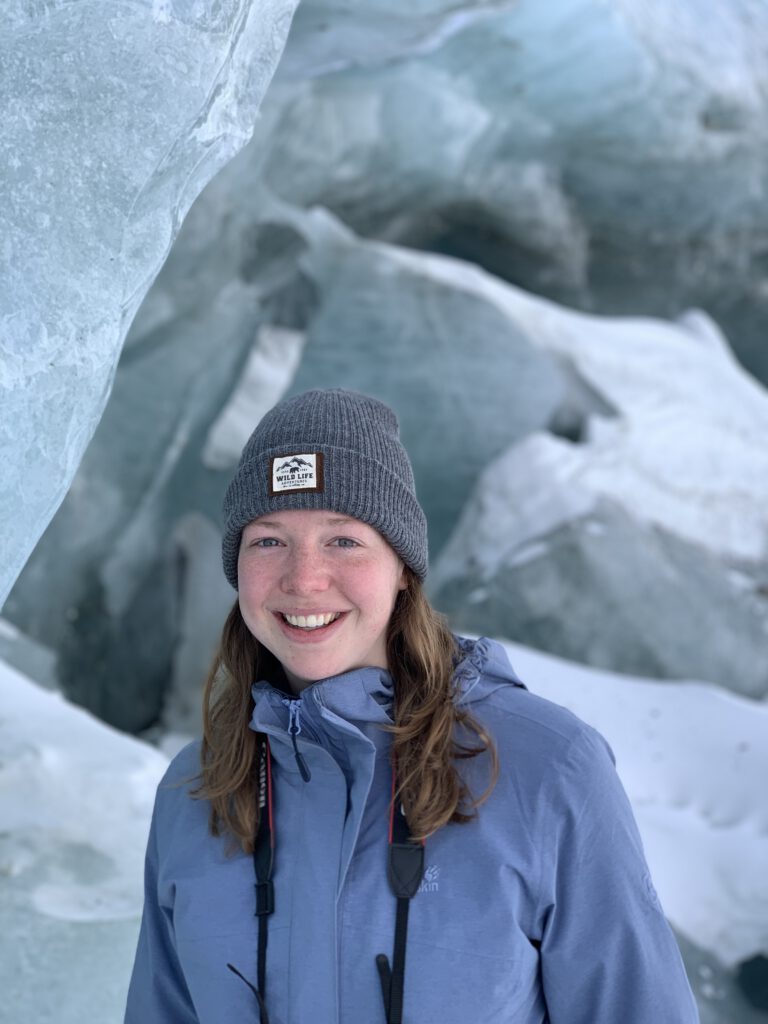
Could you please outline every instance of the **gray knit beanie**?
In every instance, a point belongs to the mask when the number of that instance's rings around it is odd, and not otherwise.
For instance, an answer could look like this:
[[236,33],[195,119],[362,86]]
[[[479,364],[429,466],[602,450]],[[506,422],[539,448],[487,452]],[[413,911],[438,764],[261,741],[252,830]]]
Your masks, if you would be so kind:
[[263,417],[246,444],[235,475],[226,492],[223,509],[225,518],[222,548],[224,573],[231,584],[237,590],[237,564],[242,529],[251,521],[271,511],[290,509],[324,509],[345,514],[369,524],[381,534],[400,557],[422,581],[427,573],[427,532],[425,516],[416,498],[414,478],[409,458],[399,439],[399,428],[395,413],[379,400],[351,390],[311,390],[280,402]]

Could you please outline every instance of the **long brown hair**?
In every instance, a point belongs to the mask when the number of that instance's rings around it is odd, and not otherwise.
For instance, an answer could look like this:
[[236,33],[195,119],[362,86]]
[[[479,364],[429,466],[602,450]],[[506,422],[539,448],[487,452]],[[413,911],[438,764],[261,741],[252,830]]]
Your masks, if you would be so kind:
[[[498,773],[497,752],[492,738],[468,710],[455,704],[453,675],[459,647],[442,616],[432,609],[415,574],[405,567],[407,586],[398,596],[388,629],[387,646],[388,665],[395,685],[393,751],[398,766],[399,796],[405,807],[410,828],[415,838],[425,838],[449,822],[466,823],[493,789]],[[270,652],[254,638],[245,624],[236,601],[224,624],[220,645],[209,672],[204,691],[201,783],[192,796],[210,801],[210,828],[213,835],[229,834],[249,853],[258,824],[257,759],[260,736],[248,727],[254,705],[250,690],[255,679],[272,679],[280,667]],[[490,759],[488,788],[477,797],[470,793],[457,767],[457,760],[475,757],[486,751]],[[457,740],[457,725],[476,738],[468,745]]]

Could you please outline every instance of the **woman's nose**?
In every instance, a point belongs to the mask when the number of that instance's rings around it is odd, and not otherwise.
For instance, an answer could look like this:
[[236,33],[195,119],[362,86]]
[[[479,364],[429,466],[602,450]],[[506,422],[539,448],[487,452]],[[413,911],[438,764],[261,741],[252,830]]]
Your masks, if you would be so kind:
[[284,566],[284,570],[281,580],[281,589],[286,593],[294,594],[319,592],[328,589],[329,577],[324,559],[318,554],[302,550],[296,550],[289,555]]

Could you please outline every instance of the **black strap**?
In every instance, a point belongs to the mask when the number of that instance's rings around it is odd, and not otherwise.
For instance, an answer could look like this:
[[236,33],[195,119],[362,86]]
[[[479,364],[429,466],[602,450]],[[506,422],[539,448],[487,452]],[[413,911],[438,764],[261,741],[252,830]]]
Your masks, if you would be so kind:
[[274,856],[273,802],[269,741],[265,735],[261,745],[259,771],[259,824],[254,847],[253,858],[256,880],[255,888],[256,900],[255,913],[259,920],[257,970],[258,995],[260,1010],[260,1024],[269,1024],[265,1002],[266,998],[266,962],[269,916],[274,912],[274,886],[272,880]]
[[391,888],[397,900],[395,930],[391,968],[385,953],[376,956],[387,1024],[403,1024],[404,982],[408,918],[410,901],[416,894],[423,877],[424,865],[424,843],[413,839],[402,805],[395,808],[395,770],[393,764],[393,794],[390,815],[390,832],[388,874]]
[[274,855],[273,793],[271,769],[271,754],[267,737],[263,735],[259,753],[259,822],[254,842],[253,861],[256,880],[255,887],[255,915],[259,918],[257,966],[257,988],[230,962],[226,966],[249,987],[259,1002],[259,1024],[270,1024],[266,1004],[266,959],[268,936],[268,920],[274,909],[274,889],[272,878]]
[[[393,760],[389,832],[388,878],[397,902],[392,968],[385,953],[375,957],[380,979],[387,1024],[402,1024],[403,1015],[405,966],[408,919],[410,901],[417,893],[424,872],[424,842],[413,839],[403,807],[395,802],[396,786],[396,768]],[[259,764],[259,823],[254,844],[253,860],[255,873],[256,915],[259,919],[257,970],[257,988],[229,963],[228,968],[245,982],[257,998],[260,1013],[259,1024],[269,1024],[266,1002],[266,960],[269,916],[274,912],[274,886],[272,880],[275,847],[273,813],[272,765],[268,739],[263,736]]]

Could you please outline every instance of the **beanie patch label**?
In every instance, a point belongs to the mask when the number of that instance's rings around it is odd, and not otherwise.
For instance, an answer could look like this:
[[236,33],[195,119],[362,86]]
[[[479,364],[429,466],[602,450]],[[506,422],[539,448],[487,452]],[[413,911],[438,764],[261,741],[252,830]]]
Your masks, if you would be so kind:
[[323,465],[323,452],[284,455],[272,457],[270,467],[270,495],[274,496],[283,493],[314,492],[320,493],[324,492]]

